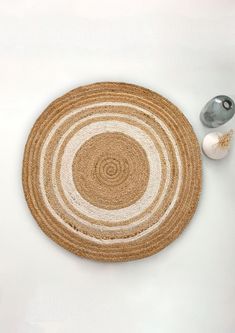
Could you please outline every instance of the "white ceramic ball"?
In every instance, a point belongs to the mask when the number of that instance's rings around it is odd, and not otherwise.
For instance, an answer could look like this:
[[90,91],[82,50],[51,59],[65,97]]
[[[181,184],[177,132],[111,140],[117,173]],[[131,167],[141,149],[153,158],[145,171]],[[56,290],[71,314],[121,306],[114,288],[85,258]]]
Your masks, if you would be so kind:
[[226,148],[222,148],[218,145],[219,141],[219,137],[223,134],[219,132],[214,132],[206,135],[203,140],[202,145],[203,151],[209,158],[218,160],[224,158],[228,153],[228,149]]

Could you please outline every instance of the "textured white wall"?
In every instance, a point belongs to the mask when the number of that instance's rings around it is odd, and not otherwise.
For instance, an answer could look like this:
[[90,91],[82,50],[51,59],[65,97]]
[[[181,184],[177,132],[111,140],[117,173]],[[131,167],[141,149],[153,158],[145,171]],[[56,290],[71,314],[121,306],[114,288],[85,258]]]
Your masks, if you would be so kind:
[[[23,0],[1,0],[0,5],[0,236],[0,333],[91,333],[95,332],[112,333],[235,333],[235,207],[235,148],[227,159],[216,163],[203,157],[203,192],[198,210],[192,222],[180,238],[162,252],[152,257],[136,262],[113,264],[98,263],[79,258],[67,252],[52,242],[41,232],[28,211],[21,188],[21,163],[24,144],[31,126],[42,110],[55,98],[74,87],[96,81],[113,80],[132,82],[158,91],[180,107],[193,125],[200,140],[207,131],[199,122],[199,112],[208,99],[218,94],[228,94],[235,99],[235,2],[231,0],[172,0],[43,0],[39,1]],[[220,130],[235,127],[235,118]]]

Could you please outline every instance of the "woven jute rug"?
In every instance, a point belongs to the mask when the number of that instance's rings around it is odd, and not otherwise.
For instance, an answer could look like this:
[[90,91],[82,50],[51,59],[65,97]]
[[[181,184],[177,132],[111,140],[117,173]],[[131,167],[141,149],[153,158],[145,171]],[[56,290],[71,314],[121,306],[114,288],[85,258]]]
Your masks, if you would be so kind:
[[73,253],[89,258],[106,261],[127,261],[152,255],[162,249],[179,236],[192,217],[198,203],[201,186],[201,169],[200,150],[196,137],[190,124],[183,114],[170,102],[155,92],[131,84],[106,82],[84,86],[73,90],[51,103],[38,119],[31,131],[25,149],[23,168],[23,186],[28,205],[35,219],[43,231],[56,242]]

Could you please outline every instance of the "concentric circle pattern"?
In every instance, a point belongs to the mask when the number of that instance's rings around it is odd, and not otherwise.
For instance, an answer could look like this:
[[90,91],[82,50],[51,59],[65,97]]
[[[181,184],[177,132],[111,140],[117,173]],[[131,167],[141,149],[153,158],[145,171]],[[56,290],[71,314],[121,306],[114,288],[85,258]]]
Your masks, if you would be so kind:
[[172,104],[161,96],[149,90],[133,85],[121,83],[98,83],[75,89],[51,103],[35,123],[26,144],[23,167],[23,183],[25,195],[31,211],[39,225],[46,234],[63,247],[81,256],[104,261],[123,261],[141,258],[156,253],[178,237],[194,214],[199,198],[201,187],[201,170],[200,149],[195,135],[191,126],[183,114]]

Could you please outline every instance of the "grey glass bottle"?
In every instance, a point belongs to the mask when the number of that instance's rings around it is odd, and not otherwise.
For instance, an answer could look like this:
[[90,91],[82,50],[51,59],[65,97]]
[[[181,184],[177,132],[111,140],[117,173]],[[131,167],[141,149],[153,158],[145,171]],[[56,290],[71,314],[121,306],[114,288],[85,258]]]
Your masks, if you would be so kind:
[[232,118],[235,112],[235,109],[234,102],[230,97],[222,95],[215,97],[208,102],[202,110],[200,116],[202,123],[206,126],[211,128],[215,128],[219,126],[224,124]]

